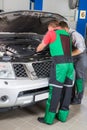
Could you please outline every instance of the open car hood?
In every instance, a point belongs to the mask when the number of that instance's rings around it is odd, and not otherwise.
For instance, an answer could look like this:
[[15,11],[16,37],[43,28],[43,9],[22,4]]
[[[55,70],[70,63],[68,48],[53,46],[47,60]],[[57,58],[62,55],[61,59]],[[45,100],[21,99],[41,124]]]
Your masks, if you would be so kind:
[[59,21],[62,20],[66,19],[62,16],[61,15],[48,12],[31,11],[30,11],[16,11],[12,12],[2,13],[0,15],[0,32],[18,32],[16,33],[21,32],[30,32],[34,33],[43,34],[47,31],[47,28],[48,22],[52,20],[53,19],[58,19]]
[[[56,19],[60,21],[62,20],[66,20],[67,19],[58,14],[54,13],[47,12],[33,11],[21,10],[23,11],[5,12],[0,13],[0,57],[3,59],[4,56],[9,56],[11,61],[12,60],[15,59],[16,61],[19,57],[19,59],[29,59],[26,61],[31,60],[28,58],[31,58],[32,60],[31,56],[31,54],[34,60],[37,56],[37,58],[40,57],[39,59],[45,56],[46,57],[44,58],[49,57],[49,49],[47,48],[46,47],[45,51],[37,54],[36,55],[35,50],[38,45],[41,41],[43,37],[44,34],[46,33],[48,24],[51,20]],[[8,57],[7,59],[9,59]]]

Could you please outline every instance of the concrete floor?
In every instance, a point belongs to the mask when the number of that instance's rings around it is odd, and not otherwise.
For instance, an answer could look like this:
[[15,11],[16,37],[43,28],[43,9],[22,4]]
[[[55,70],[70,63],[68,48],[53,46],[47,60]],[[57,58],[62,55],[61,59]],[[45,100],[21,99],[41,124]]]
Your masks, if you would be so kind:
[[42,116],[44,115],[45,107],[45,102],[41,102],[34,105],[30,106],[26,108],[17,109],[6,112],[1,112],[0,115],[0,130],[87,130],[87,85],[86,85],[84,97],[81,105],[72,105],[71,104],[70,109],[71,110],[67,121],[68,122],[62,123],[56,119],[55,120],[54,124],[52,125],[48,125],[40,123],[37,120],[38,116]]

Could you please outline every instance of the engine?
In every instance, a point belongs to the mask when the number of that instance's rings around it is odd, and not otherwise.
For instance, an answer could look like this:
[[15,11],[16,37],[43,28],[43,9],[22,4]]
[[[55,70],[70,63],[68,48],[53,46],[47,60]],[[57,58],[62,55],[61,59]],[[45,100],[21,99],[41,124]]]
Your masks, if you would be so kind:
[[10,61],[8,60],[13,61],[25,61],[40,60],[50,58],[49,50],[48,46],[45,50],[38,53],[36,53],[36,48],[39,44],[41,41],[43,37],[43,35],[35,34],[29,33],[31,34],[26,33],[28,34],[24,33],[24,34],[22,33],[18,33],[20,34],[11,35],[13,34],[6,35],[1,38],[0,39],[0,59],[3,60]]

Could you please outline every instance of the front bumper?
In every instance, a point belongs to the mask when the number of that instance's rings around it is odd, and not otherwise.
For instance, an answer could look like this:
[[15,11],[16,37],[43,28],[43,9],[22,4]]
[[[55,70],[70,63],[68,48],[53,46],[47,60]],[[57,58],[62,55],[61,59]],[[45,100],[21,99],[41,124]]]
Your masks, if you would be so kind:
[[32,80],[27,79],[29,80],[0,80],[0,108],[12,107],[17,106],[22,106],[37,102],[38,101],[40,101],[46,99],[48,96],[48,79],[46,78],[42,79]]

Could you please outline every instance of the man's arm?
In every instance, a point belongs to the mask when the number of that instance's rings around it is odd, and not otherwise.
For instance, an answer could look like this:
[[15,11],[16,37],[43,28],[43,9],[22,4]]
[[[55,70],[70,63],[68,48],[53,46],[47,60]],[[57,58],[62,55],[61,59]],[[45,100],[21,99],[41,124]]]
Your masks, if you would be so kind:
[[45,41],[42,41],[38,46],[36,49],[36,52],[39,52],[43,50],[43,49],[48,45],[43,42]]
[[38,46],[36,50],[36,52],[40,52],[41,51],[49,44],[53,42],[56,38],[56,33],[53,31],[48,31],[44,37],[42,41]]
[[72,52],[72,56],[75,56],[80,54],[82,52],[78,49],[77,49]]
[[72,33],[73,45],[76,49],[72,52],[72,56],[75,56],[81,54],[83,51],[84,53],[85,47],[84,39],[81,35],[81,34],[76,31]]

